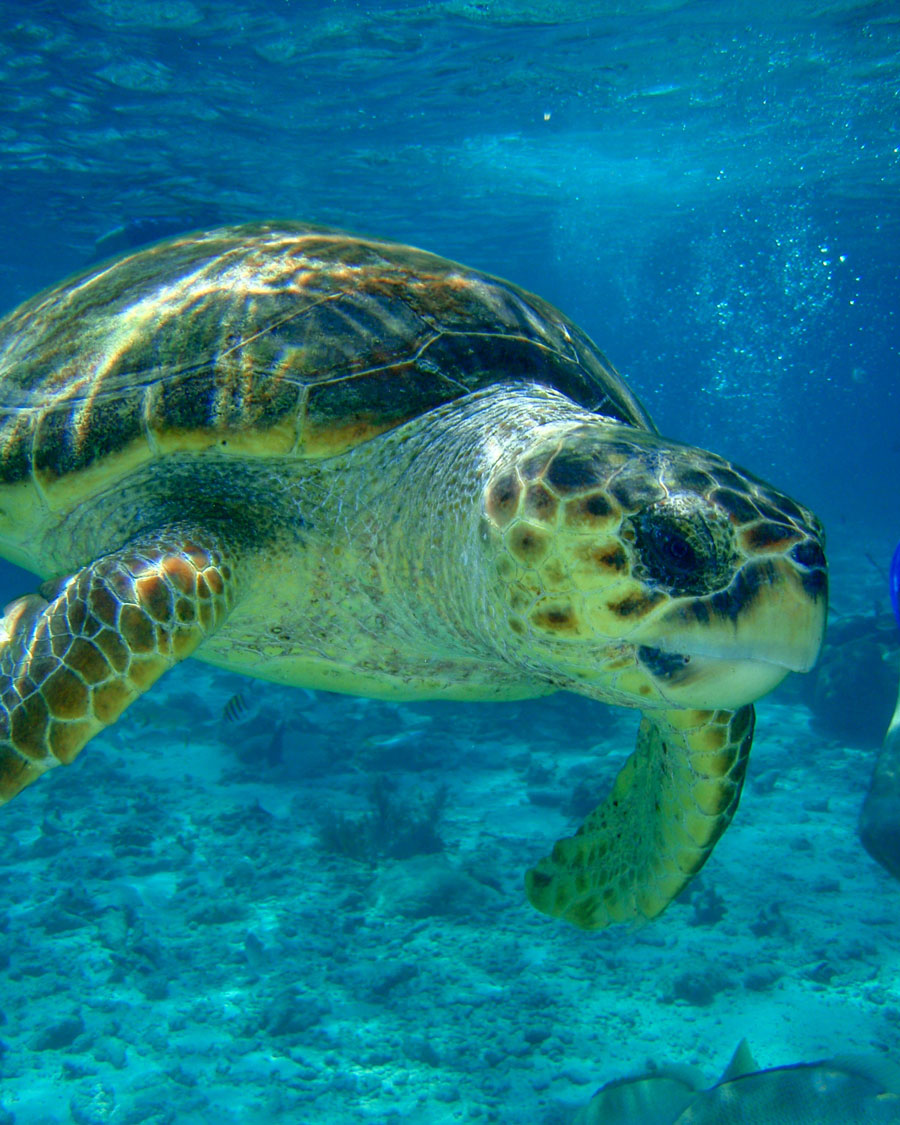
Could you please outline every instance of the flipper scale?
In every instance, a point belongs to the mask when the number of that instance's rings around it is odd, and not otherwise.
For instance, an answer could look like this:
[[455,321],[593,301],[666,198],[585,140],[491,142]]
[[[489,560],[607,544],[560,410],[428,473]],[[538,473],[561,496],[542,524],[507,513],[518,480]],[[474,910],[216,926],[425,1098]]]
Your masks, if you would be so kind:
[[686,710],[650,713],[642,722],[635,750],[623,766],[606,801],[589,815],[575,836],[558,841],[551,854],[526,874],[526,891],[535,908],[585,929],[599,929],[611,923],[652,918],[661,913],[704,863],[737,809],[753,732],[753,709],[747,705],[734,712]]
[[122,711],[173,665],[190,654],[202,640],[224,620],[234,600],[233,576],[224,550],[212,536],[171,532],[146,538],[92,562],[54,587],[58,591],[51,600],[34,594],[10,604],[0,622],[0,803],[4,803],[50,768],[71,762],[91,737],[118,718]]

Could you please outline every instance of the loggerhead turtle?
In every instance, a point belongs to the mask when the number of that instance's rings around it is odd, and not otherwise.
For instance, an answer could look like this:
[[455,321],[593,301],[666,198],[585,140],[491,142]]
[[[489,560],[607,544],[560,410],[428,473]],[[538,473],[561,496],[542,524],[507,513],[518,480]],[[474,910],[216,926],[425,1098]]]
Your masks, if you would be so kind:
[[555,308],[514,286],[417,249],[284,221],[243,225],[180,236],[89,270],[26,302],[0,322],[0,550],[46,578],[38,594],[13,602],[0,623],[0,800],[6,801],[52,766],[66,763],[173,664],[190,656],[273,681],[392,699],[509,700],[566,690],[644,711],[637,744],[606,802],[525,877],[534,906],[585,928],[659,914],[702,865],[737,807],[752,733],[752,701],[816,659],[825,619],[826,575],[819,523],[808,511],[723,458],[661,438],[643,408],[592,342]]

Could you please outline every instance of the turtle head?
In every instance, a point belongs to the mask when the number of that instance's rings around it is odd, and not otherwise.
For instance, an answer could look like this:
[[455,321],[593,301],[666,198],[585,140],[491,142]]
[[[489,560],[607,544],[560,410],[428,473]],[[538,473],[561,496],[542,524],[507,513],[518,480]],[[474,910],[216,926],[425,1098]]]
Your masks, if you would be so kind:
[[736,708],[767,693],[791,671],[807,671],[814,665],[824,632],[827,584],[821,527],[813,515],[763,482],[717,456],[627,426],[599,421],[536,434],[529,448],[495,467],[485,493],[484,520],[503,620],[502,642],[510,657],[562,687],[611,702],[640,707]]

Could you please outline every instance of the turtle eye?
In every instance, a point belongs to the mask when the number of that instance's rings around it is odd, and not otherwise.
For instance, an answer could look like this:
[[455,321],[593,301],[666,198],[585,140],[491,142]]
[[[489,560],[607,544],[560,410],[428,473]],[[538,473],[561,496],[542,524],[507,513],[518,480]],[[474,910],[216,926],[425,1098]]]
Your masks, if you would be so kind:
[[678,526],[679,521],[664,517],[662,513],[657,512],[654,519],[643,521],[643,527],[639,529],[638,543],[642,567],[652,580],[661,585],[683,589],[692,587],[699,571],[703,569],[708,544],[699,544],[697,534],[691,534],[692,529]]
[[734,558],[731,532],[726,522],[718,518],[714,510],[693,500],[671,497],[664,501],[649,506],[632,519],[636,553],[635,576],[677,594],[704,594],[726,586],[732,575]]
[[696,552],[687,539],[676,533],[671,533],[656,537],[662,540],[656,544],[659,556],[668,570],[674,574],[683,575],[689,575],[695,570],[698,564]]

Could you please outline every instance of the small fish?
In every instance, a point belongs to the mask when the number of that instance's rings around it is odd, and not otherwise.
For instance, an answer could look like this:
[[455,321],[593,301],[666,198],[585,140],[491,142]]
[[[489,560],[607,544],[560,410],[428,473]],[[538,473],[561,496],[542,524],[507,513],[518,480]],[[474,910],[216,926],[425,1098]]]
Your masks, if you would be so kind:
[[223,709],[222,715],[224,720],[229,723],[234,723],[240,721],[245,718],[248,710],[248,706],[244,694],[239,692],[234,695],[228,700]]
[[900,544],[898,544],[894,553],[890,569],[889,587],[892,606],[895,618],[900,628]]
[[621,1080],[605,1085],[576,1118],[576,1125],[852,1125],[900,1125],[900,1068],[884,1059],[840,1058],[759,1070],[745,1041],[741,1043],[718,1083],[704,1091],[688,1076],[678,1079],[677,1072],[662,1070],[628,1080]]

